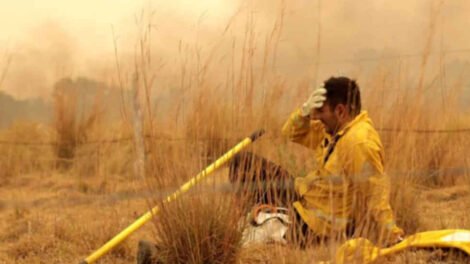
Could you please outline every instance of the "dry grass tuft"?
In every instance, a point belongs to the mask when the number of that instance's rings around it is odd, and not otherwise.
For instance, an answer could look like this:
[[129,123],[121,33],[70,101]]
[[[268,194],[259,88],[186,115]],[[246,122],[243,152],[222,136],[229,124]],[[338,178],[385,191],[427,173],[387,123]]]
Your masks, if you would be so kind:
[[[58,166],[69,169],[76,154],[76,148],[82,143],[87,140],[89,131],[100,119],[103,113],[104,105],[102,96],[104,87],[95,87],[99,85],[86,79],[79,79],[75,80],[69,79],[63,79],[57,82],[54,87],[54,126],[57,132],[58,139],[57,148],[57,156],[59,161]],[[90,100],[94,101],[90,106]]]
[[240,248],[242,210],[230,194],[222,197],[213,193],[196,192],[175,202],[170,206],[164,207],[155,223],[156,228],[158,245],[160,254],[158,257],[165,263],[236,263],[238,252]]

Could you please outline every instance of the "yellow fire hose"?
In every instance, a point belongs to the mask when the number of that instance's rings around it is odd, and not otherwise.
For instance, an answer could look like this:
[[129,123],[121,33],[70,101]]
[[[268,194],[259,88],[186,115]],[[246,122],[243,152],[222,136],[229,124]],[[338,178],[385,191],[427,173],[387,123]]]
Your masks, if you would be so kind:
[[[183,185],[176,191],[163,200],[163,202],[170,202],[177,199],[181,195],[186,192],[192,187],[202,180],[216,169],[223,165],[231,158],[239,152],[265,133],[264,129],[260,129],[252,134],[251,136],[246,138],[235,146],[214,162],[208,166],[202,171]],[[80,264],[88,264],[92,263],[112,249],[144,224],[159,212],[160,206],[156,206],[151,209],[105,244],[100,248],[79,263]]]
[[359,238],[348,240],[337,250],[333,261],[320,262],[317,264],[329,264],[333,263],[337,264],[356,263],[361,263],[366,264],[375,263],[378,258],[390,255],[392,255],[410,248],[452,248],[460,250],[470,256],[470,230],[458,229],[449,229],[447,230],[440,230],[423,232],[415,234],[406,238],[396,245],[386,248],[380,248],[375,246],[368,240],[364,238]]

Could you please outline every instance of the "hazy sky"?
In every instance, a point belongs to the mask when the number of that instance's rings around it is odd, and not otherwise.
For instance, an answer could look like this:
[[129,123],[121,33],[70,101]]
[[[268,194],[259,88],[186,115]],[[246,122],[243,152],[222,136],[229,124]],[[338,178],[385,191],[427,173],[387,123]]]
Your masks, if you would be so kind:
[[6,1],[4,0],[0,2],[1,17],[0,15],[1,38],[2,42],[9,40],[13,42],[20,41],[27,34],[35,30],[43,24],[53,22],[58,23],[70,31],[78,34],[86,32],[92,36],[95,34],[99,35],[106,34],[111,24],[118,24],[130,14],[130,10],[135,8],[137,0],[100,0],[96,1],[90,0],[71,1],[49,0],[28,0]]
[[113,46],[111,26],[118,32],[126,32],[135,28],[135,18],[143,8],[157,9],[156,16],[183,17],[194,22],[205,12],[212,18],[225,18],[229,13],[229,9],[232,5],[222,0],[198,0],[196,4],[186,1],[177,0],[173,1],[120,0],[72,0],[68,1],[58,0],[22,0],[12,1],[0,0],[0,40],[3,45],[8,44],[12,47],[23,44],[24,40],[30,40],[29,36],[53,24],[71,35],[77,36],[75,40],[86,47],[96,46],[107,49]]
[[[20,98],[39,96],[48,97],[53,83],[60,77],[84,75],[94,77],[112,75],[114,60],[113,27],[120,54],[132,53],[136,40],[137,27],[135,20],[142,8],[155,11],[152,21],[155,26],[154,51],[171,58],[180,40],[211,45],[237,10],[249,11],[255,15],[256,41],[262,43],[279,14],[279,1],[269,0],[245,1],[225,0],[186,0],[158,1],[136,0],[37,0],[22,0],[12,1],[0,0],[0,70],[5,65],[3,54],[8,53],[13,58],[6,78],[0,89]],[[422,51],[429,33],[430,9],[431,3],[438,4],[438,0],[360,0],[321,1],[319,13],[318,0],[294,0],[286,2],[283,33],[279,46],[279,64],[287,68],[312,62],[315,56],[318,21],[321,21],[321,60],[326,62],[354,58],[373,50],[377,55],[418,53]],[[470,0],[446,0],[438,12],[433,48],[450,50],[470,48],[470,38],[467,32],[470,27]],[[237,16],[237,23],[231,28],[230,37],[243,36],[245,14]],[[321,70],[325,77],[340,66],[324,66]],[[449,55],[449,59],[469,59],[469,53]]]
[[9,68],[7,78],[0,89],[8,92],[19,98],[25,98],[33,96],[42,96],[50,92],[52,83],[58,78],[67,75],[79,75],[96,74],[96,69],[104,64],[109,65],[113,63],[114,49],[113,30],[120,51],[127,52],[136,41],[135,33],[138,27],[136,20],[143,8],[147,10],[158,10],[154,16],[158,16],[159,26],[166,39],[176,40],[184,26],[180,21],[187,21],[191,24],[195,25],[202,14],[214,22],[226,18],[231,11],[229,1],[211,0],[186,1],[108,0],[72,0],[68,1],[56,0],[24,0],[12,1],[0,0],[0,68],[5,65],[4,53],[8,53],[12,58],[12,62]]

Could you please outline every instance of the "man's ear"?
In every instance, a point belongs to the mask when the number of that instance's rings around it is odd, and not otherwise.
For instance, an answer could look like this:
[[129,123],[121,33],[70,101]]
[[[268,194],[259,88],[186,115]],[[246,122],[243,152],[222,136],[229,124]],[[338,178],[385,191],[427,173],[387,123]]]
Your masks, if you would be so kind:
[[336,113],[338,118],[342,119],[345,118],[347,113],[346,114],[346,109],[345,105],[341,104],[338,104],[335,109],[335,113]]

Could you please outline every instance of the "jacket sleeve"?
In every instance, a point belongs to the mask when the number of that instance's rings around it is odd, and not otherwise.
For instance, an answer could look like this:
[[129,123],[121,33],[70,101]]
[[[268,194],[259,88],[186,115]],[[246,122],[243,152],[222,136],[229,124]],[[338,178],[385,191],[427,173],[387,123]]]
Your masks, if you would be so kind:
[[286,137],[291,141],[305,146],[309,148],[315,149],[319,145],[323,139],[325,135],[323,124],[319,121],[314,121],[300,115],[300,108],[291,114],[290,117],[284,125],[282,129],[282,135]]
[[396,225],[393,213],[389,202],[390,190],[390,181],[388,177],[384,172],[383,162],[384,156],[382,149],[375,144],[364,142],[356,145],[349,152],[350,157],[346,157],[350,162],[349,171],[349,175],[352,175],[352,181],[359,187],[359,191],[364,198],[366,207],[364,211],[377,223],[381,231],[389,234],[402,235],[403,231]]

